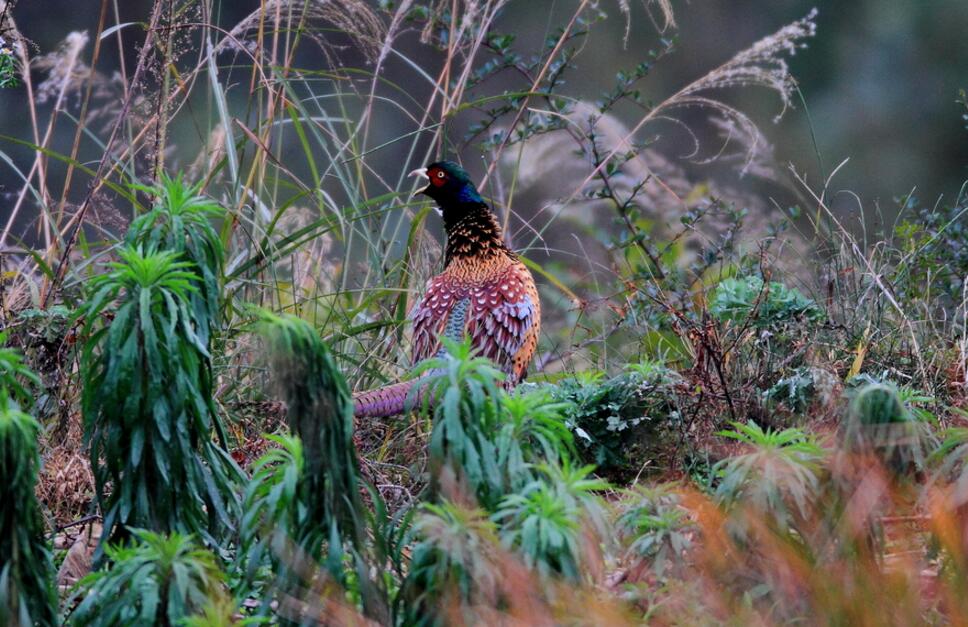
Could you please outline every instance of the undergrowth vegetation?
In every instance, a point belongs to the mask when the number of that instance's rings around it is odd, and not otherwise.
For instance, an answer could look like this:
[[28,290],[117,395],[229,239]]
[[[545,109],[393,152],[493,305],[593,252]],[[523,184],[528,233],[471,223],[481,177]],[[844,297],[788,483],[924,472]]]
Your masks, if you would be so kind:
[[[99,32],[68,34],[60,50],[40,58],[15,20],[15,3],[0,1],[0,88],[22,89],[31,132],[0,139],[0,159],[21,181],[0,221],[0,476],[0,619],[6,624],[481,624],[958,623],[968,618],[968,371],[968,227],[968,194],[928,207],[912,196],[899,200],[896,222],[875,232],[860,230],[829,206],[831,174],[815,189],[801,171],[777,167],[755,116],[736,105],[731,92],[753,88],[779,98],[782,115],[799,100],[787,60],[816,35],[815,11],[767,36],[662,100],[643,96],[652,68],[676,52],[674,7],[665,0],[646,0],[655,44],[603,94],[581,93],[583,47],[604,19],[635,20],[628,2],[574,2],[570,16],[534,50],[497,26],[507,0],[400,2],[263,0],[237,23],[225,23],[218,0],[157,1],[142,23],[110,23],[116,0],[103,0]],[[409,360],[407,309],[440,265],[436,220],[405,174],[439,157],[462,157],[540,285],[544,333],[527,382],[508,391],[498,370],[469,345],[444,338],[445,351],[413,369]],[[353,421],[351,391],[420,376],[413,412],[389,421]],[[752,177],[769,178],[798,201],[783,212],[742,188]],[[102,44],[137,49],[135,65],[112,77],[98,63]],[[687,158],[668,158],[658,142],[670,125],[687,136]],[[76,584],[64,577],[67,545],[94,559]],[[712,163],[737,166],[726,180],[698,172]],[[74,141],[62,147],[44,129],[68,125]],[[54,593],[53,562],[63,563],[59,601]],[[98,530],[87,547],[79,527]]]

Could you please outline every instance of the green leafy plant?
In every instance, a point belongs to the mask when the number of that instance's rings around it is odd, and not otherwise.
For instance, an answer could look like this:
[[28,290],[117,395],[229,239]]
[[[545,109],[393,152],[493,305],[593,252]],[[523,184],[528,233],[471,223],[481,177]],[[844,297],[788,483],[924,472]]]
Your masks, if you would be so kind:
[[13,51],[8,45],[4,37],[0,36],[0,88],[17,87],[20,83],[17,75],[17,66]]
[[0,331],[0,398],[8,398],[15,402],[22,407],[29,409],[33,404],[35,397],[28,386],[40,386],[41,380],[23,361],[22,355],[18,351],[7,347],[8,333]]
[[[122,261],[109,264],[109,271],[91,280],[91,295],[78,314],[83,317],[86,340],[81,359],[84,382],[82,410],[97,494],[104,517],[104,539],[124,539],[130,526],[161,532],[194,533],[210,543],[231,527],[240,472],[223,448],[212,442],[214,432],[225,442],[210,390],[208,345],[198,333],[190,296],[195,291],[198,278],[176,252],[121,248],[118,254]],[[103,313],[116,303],[113,319],[105,325]]]
[[458,344],[443,336],[444,354],[425,361],[416,368],[415,376],[428,375],[419,383],[427,408],[430,398],[434,399],[432,431],[429,444],[432,489],[439,493],[442,473],[448,473],[452,478],[465,481],[480,505],[490,511],[506,491],[504,470],[498,465],[499,453],[492,435],[499,430],[505,395],[497,384],[504,376],[488,359],[475,356],[468,339]]
[[519,490],[504,497],[492,518],[498,525],[502,543],[522,556],[524,563],[544,577],[559,575],[576,582],[582,580],[582,570],[581,523],[586,522],[600,527],[603,523],[602,510],[595,493],[606,488],[608,484],[602,480],[590,478],[593,467],[574,468],[566,464],[562,466],[542,465],[540,476]]
[[[352,438],[353,422],[353,407],[350,392],[327,346],[312,327],[305,321],[296,317],[262,312],[262,332],[268,340],[271,372],[287,403],[287,417],[292,433],[300,438],[306,455],[299,493],[306,507],[313,508],[306,514],[326,537],[333,532],[356,546],[360,541],[362,508],[359,498],[359,464]],[[311,533],[308,524],[304,531]],[[310,542],[317,544],[322,538]]]
[[721,436],[735,440],[746,446],[750,450],[721,460],[712,468],[719,481],[715,491],[716,499],[729,509],[739,506],[770,521],[782,532],[808,517],[821,485],[822,462],[825,455],[823,449],[802,429],[790,428],[781,431],[765,430],[752,421],[746,424],[732,423],[733,429],[719,432]]
[[299,514],[306,509],[299,505],[299,480],[303,473],[304,460],[301,441],[295,435],[266,435],[268,440],[276,445],[256,461],[251,468],[252,475],[244,494],[241,523],[242,561],[247,568],[246,577],[251,582],[257,575],[257,571],[274,552],[284,554],[287,540],[295,535]]
[[687,552],[693,545],[697,530],[682,502],[679,492],[682,486],[672,483],[664,483],[651,486],[638,486],[623,504],[615,528],[626,547],[626,557],[634,559],[651,568],[657,577],[661,577],[671,567],[683,564]]
[[762,392],[762,397],[766,404],[772,408],[779,404],[789,411],[799,413],[807,411],[812,403],[816,401],[824,401],[834,393],[836,382],[832,373],[822,369],[803,366],[797,368],[787,376],[780,378],[771,386]]
[[20,365],[15,353],[7,348],[0,351],[0,478],[0,500],[4,505],[0,510],[0,623],[7,625],[55,625],[57,601],[53,586],[53,570],[50,553],[44,535],[44,523],[34,491],[40,462],[37,447],[39,426],[33,417],[21,411],[8,393],[9,375],[12,370],[21,376],[32,378],[27,370]]
[[577,446],[586,461],[596,464],[601,470],[622,475],[627,472],[638,472],[639,467],[629,468],[632,460],[656,458],[676,426],[678,417],[676,387],[680,379],[675,372],[658,362],[648,362],[630,366],[620,375],[603,381],[601,375],[593,374],[566,379],[550,387],[552,398],[567,404],[563,407],[566,423],[574,433]]
[[129,247],[145,250],[165,250],[179,253],[179,261],[189,262],[191,271],[197,275],[191,282],[197,289],[190,291],[187,296],[191,306],[194,329],[201,343],[207,347],[220,325],[220,295],[224,253],[221,240],[211,222],[224,214],[224,209],[215,201],[200,194],[201,182],[193,186],[186,183],[181,174],[173,179],[163,172],[157,186],[132,186],[156,199],[152,209],[134,220],[127,231],[126,242]]
[[907,404],[932,400],[909,389],[903,392],[891,383],[868,382],[854,390],[847,417],[842,426],[841,432],[846,448],[876,454],[895,471],[900,472],[911,469],[922,469],[931,447],[931,438],[924,413],[914,414]]
[[[953,427],[945,430],[941,443],[931,455],[929,460],[934,466],[934,481],[940,484],[950,483],[955,502],[960,506],[968,505],[968,427]],[[968,418],[968,413],[962,409],[955,412],[963,418]]]
[[501,573],[497,560],[498,539],[495,525],[483,510],[444,500],[438,504],[428,503],[422,505],[420,513],[415,518],[411,533],[415,540],[407,576],[402,585],[395,602],[395,612],[403,625],[447,625],[446,601],[469,603],[482,602],[497,604],[501,601],[497,595]]
[[506,474],[505,483],[511,490],[517,490],[535,478],[534,466],[539,463],[558,463],[574,454],[573,436],[564,419],[565,413],[570,407],[569,403],[556,402],[546,388],[535,388],[525,391],[519,390],[503,398],[503,407],[497,433],[494,438],[498,459],[498,466]]
[[799,319],[815,322],[822,320],[825,315],[823,309],[795,288],[789,288],[778,282],[770,282],[767,286],[759,276],[752,275],[740,278],[728,278],[721,281],[716,287],[710,300],[709,311],[716,319],[743,322],[750,320],[755,327],[767,327]]
[[307,322],[293,316],[279,316],[262,311],[260,315],[262,332],[268,341],[271,370],[287,404],[287,417],[293,437],[273,438],[282,448],[270,452],[256,464],[254,476],[246,492],[243,529],[250,570],[259,564],[267,547],[271,549],[282,587],[289,594],[298,594],[299,573],[316,564],[324,564],[331,577],[344,588],[349,586],[351,578],[344,562],[352,563],[353,581],[369,616],[386,617],[385,596],[380,590],[379,579],[372,579],[365,557],[365,524],[368,517],[360,498],[362,483],[352,435],[353,411],[351,395],[328,347]]
[[198,546],[190,536],[175,533],[167,535],[134,529],[131,544],[111,545],[105,550],[111,566],[92,573],[81,581],[75,596],[80,602],[68,618],[71,625],[125,625],[133,627],[180,624],[181,620],[203,611],[212,604],[225,604],[229,598],[224,576],[213,553]]

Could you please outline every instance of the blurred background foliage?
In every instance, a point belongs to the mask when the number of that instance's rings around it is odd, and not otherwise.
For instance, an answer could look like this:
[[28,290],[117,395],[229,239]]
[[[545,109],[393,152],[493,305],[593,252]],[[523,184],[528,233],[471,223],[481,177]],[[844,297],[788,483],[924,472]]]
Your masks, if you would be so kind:
[[[968,3],[958,0],[940,0],[896,2],[884,0],[707,0],[673,3],[678,30],[658,33],[641,3],[630,2],[632,26],[624,42],[626,22],[617,2],[598,3],[610,18],[592,29],[563,94],[592,99],[613,86],[616,71],[633,67],[660,46],[660,37],[675,37],[676,48],[641,85],[646,100],[660,101],[763,36],[817,8],[819,36],[789,62],[806,100],[774,126],[766,122],[779,112],[779,103],[757,90],[734,90],[732,101],[751,114],[774,146],[778,164],[792,163],[816,187],[843,159],[850,158],[831,188],[854,191],[869,210],[876,202],[888,221],[897,214],[898,200],[913,192],[929,207],[942,195],[953,203],[964,180],[968,161],[968,138],[960,117],[965,107],[956,102],[960,88],[968,87]],[[96,0],[29,0],[16,5],[15,15],[23,33],[41,53],[55,49],[70,31],[96,32],[100,2]],[[563,0],[537,0],[511,3],[498,18],[495,31],[515,33],[520,49],[533,49],[567,21],[577,3]],[[0,90],[0,134],[21,137],[27,121],[23,88]],[[417,41],[419,33],[411,32],[396,43],[401,52],[434,73],[442,57]],[[234,24],[260,5],[257,1],[216,2],[218,23]],[[376,118],[370,133],[392,140],[411,128],[389,110]],[[657,148],[669,158],[691,153],[691,140],[667,127]],[[117,4],[119,24],[146,20],[152,5],[151,0],[126,0]],[[185,115],[170,130],[174,146],[197,146],[200,132]],[[393,168],[402,159],[408,143],[399,142],[368,156],[371,166]],[[107,75],[121,69],[122,59],[112,37],[104,47],[98,68]],[[123,62],[128,72],[134,67],[142,29],[127,28]],[[74,125],[65,123],[55,126],[53,148],[67,154],[73,137]],[[850,194],[838,194],[830,200],[833,207],[846,214],[859,215],[858,199]],[[303,45],[293,65],[307,68],[320,67],[317,49]],[[794,202],[788,190],[761,181],[762,191],[784,207]],[[397,57],[388,60],[384,77],[390,81],[407,79],[409,71]],[[0,170],[0,189],[6,194],[20,186],[15,174],[6,168]],[[248,77],[244,70],[231,75],[239,102],[247,97]],[[701,134],[706,112],[684,116],[693,131]],[[5,145],[12,157],[32,158],[29,148]],[[294,145],[294,161],[285,163],[297,173],[304,162]],[[476,157],[466,163],[474,175],[485,169]],[[457,117],[455,138],[469,121]],[[357,51],[347,49],[342,60],[349,65]],[[717,167],[703,167],[702,175],[715,176]],[[51,162],[52,175],[62,165]],[[715,153],[715,141],[705,147]]]

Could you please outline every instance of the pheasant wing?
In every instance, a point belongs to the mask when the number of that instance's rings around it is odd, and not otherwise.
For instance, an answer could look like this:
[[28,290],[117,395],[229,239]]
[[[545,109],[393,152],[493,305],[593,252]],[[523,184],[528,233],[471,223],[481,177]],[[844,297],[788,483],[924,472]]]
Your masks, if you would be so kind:
[[540,314],[537,294],[530,276],[526,269],[518,265],[513,265],[503,274],[470,292],[471,310],[468,322],[468,333],[471,337],[473,346],[484,356],[495,362],[510,378],[512,383],[517,383],[523,375],[536,346],[538,329],[536,322]]

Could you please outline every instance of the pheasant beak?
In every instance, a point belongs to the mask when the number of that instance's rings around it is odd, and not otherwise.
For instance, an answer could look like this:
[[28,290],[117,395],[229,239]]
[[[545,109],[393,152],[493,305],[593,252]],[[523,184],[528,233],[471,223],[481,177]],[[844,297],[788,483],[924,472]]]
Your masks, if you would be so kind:
[[408,174],[408,177],[418,176],[428,181],[428,185],[422,188],[415,191],[411,197],[415,196],[426,191],[430,187],[429,182],[429,178],[427,174],[427,168],[417,168]]

